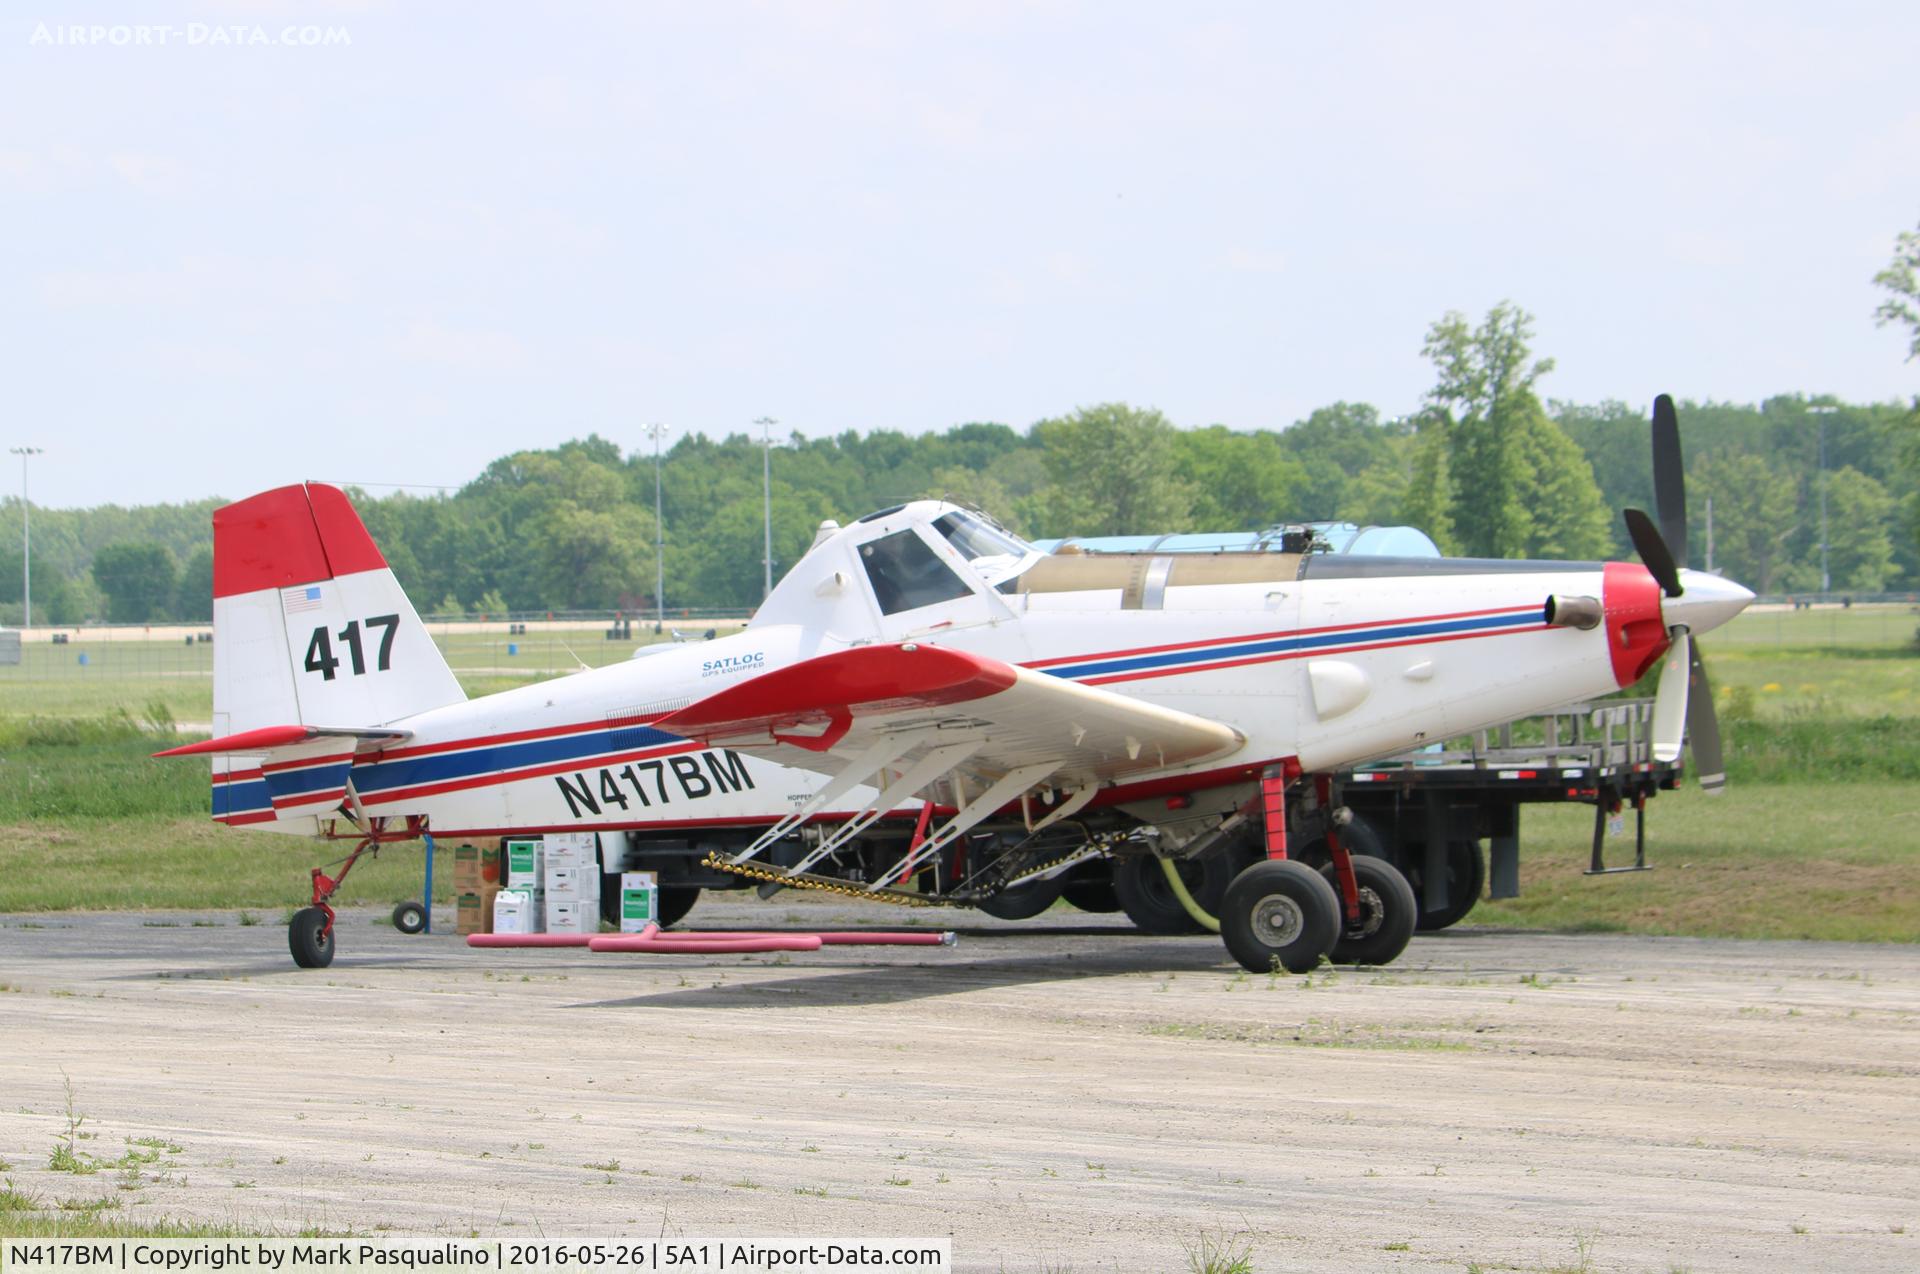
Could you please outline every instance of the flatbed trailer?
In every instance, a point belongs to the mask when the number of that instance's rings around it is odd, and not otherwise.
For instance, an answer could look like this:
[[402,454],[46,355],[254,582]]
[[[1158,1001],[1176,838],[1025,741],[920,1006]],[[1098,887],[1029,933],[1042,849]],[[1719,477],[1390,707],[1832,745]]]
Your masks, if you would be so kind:
[[[1389,858],[1408,878],[1421,905],[1419,928],[1431,931],[1459,922],[1482,896],[1509,898],[1519,895],[1520,811],[1524,804],[1579,802],[1595,806],[1589,874],[1646,870],[1645,810],[1648,799],[1679,785],[1684,763],[1657,761],[1652,754],[1652,699],[1624,699],[1582,703],[1465,736],[1438,747],[1394,755],[1343,770],[1335,778],[1335,799],[1353,812],[1349,848]],[[1630,807],[1636,815],[1633,864],[1607,867],[1603,852],[1610,818]]]

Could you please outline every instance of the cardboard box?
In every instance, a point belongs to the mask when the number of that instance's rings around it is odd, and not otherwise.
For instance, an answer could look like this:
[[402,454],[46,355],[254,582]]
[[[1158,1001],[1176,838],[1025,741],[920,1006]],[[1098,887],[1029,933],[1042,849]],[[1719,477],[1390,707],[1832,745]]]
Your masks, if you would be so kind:
[[504,842],[506,861],[506,886],[515,889],[533,889],[543,887],[544,848],[542,838],[511,838]]
[[544,896],[538,891],[505,889],[499,892],[494,899],[492,932],[502,934],[531,934],[544,932]]
[[501,891],[498,885],[485,885],[478,890],[459,893],[457,901],[457,932],[462,935],[491,932],[494,905],[497,896]]
[[475,892],[485,886],[499,887],[503,882],[501,875],[501,852],[498,845],[480,846],[462,844],[453,850],[453,885],[456,893]]
[[549,867],[560,865],[596,869],[598,860],[596,835],[589,833],[550,833],[543,838],[544,842],[545,861]]
[[658,877],[655,871],[621,873],[621,893],[620,926],[623,933],[641,933],[649,923],[658,923]]
[[544,890],[550,898],[568,898],[597,903],[600,896],[601,877],[597,866],[581,867],[554,864],[550,862],[545,871]]
[[600,930],[600,915],[598,901],[572,898],[557,898],[549,895],[544,904],[545,932],[560,934],[597,934]]

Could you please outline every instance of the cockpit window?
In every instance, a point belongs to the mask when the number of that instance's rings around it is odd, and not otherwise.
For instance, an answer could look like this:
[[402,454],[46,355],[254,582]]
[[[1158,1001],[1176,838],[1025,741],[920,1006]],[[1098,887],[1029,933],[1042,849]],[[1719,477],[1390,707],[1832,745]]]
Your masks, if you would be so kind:
[[859,554],[882,612],[888,615],[969,596],[971,591],[953,570],[909,528],[860,545]]
[[966,513],[956,511],[948,513],[935,520],[933,525],[955,548],[963,557],[970,561],[984,557],[1022,557],[1031,551],[1030,546],[1008,533]]

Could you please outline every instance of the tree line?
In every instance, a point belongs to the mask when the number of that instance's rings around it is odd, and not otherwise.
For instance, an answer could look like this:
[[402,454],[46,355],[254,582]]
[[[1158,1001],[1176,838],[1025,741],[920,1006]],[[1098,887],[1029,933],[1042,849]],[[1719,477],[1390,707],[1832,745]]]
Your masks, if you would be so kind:
[[[1282,429],[1179,428],[1158,411],[1115,402],[1084,407],[1023,429],[973,422],[918,436],[887,430],[785,440],[771,457],[774,577],[802,555],[819,525],[926,495],[965,499],[1030,537],[1252,530],[1291,520],[1416,525],[1454,555],[1590,559],[1630,555],[1618,509],[1653,506],[1646,406],[1617,401],[1583,405],[1542,399],[1536,387],[1553,362],[1533,355],[1531,316],[1504,302],[1478,322],[1451,313],[1430,327],[1424,348],[1436,376],[1419,412],[1388,419],[1367,403],[1333,403]],[[1819,587],[1824,487],[1826,556],[1835,591],[1920,590],[1920,513],[1916,413],[1903,404],[1853,404],[1789,394],[1753,406],[1689,401],[1679,407],[1689,482],[1691,565],[1715,568],[1763,592],[1809,592]],[[450,495],[350,493],[375,539],[422,612],[488,614],[620,609],[644,615],[655,606],[654,457],[598,436],[504,456]],[[205,620],[210,613],[212,499],[185,504],[34,511],[35,618],[40,622]],[[661,458],[667,608],[750,608],[762,596],[762,444],[744,434],[681,437]],[[20,544],[0,545],[0,619],[19,619]],[[17,499],[0,516],[19,524]]]

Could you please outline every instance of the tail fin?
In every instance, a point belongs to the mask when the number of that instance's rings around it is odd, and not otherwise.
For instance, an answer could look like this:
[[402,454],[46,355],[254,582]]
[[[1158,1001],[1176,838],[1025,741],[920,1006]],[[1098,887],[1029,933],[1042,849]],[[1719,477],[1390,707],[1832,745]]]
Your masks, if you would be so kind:
[[[331,745],[317,737],[297,750],[304,756],[277,758],[268,747],[251,756],[224,754],[215,758],[216,819],[252,823],[316,810],[344,779],[353,744],[341,750],[338,736],[377,735],[380,727],[426,710],[464,701],[465,694],[346,497],[335,487],[312,483],[274,489],[214,512],[214,733],[216,738],[290,730],[303,735],[335,735]],[[279,791],[240,810],[236,778],[260,772],[264,758],[269,768],[290,763],[304,775],[297,803]],[[223,812],[218,797],[223,783],[233,791]],[[312,790],[319,769],[328,781]]]

